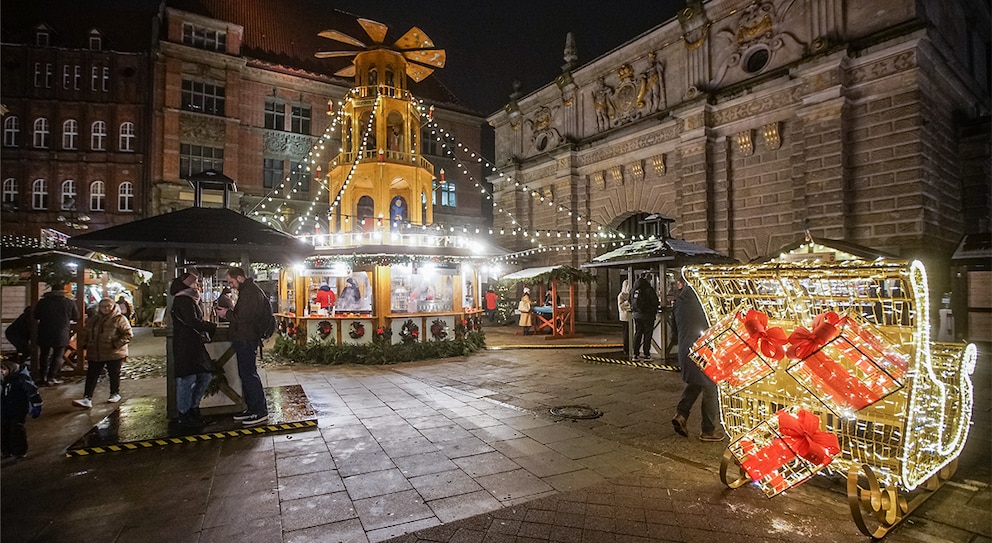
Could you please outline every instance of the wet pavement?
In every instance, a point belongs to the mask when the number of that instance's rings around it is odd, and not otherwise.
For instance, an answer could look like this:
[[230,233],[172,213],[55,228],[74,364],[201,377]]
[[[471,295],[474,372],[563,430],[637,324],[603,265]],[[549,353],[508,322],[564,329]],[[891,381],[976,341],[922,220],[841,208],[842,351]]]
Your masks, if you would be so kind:
[[[691,440],[675,435],[670,422],[682,385],[676,372],[597,362],[582,356],[615,353],[619,328],[585,326],[582,338],[548,341],[541,336],[517,336],[513,327],[486,329],[490,350],[470,356],[386,366],[342,366],[266,365],[262,372],[266,387],[301,386],[316,414],[317,428],[297,432],[200,441],[116,453],[65,458],[66,449],[108,415],[134,400],[164,396],[163,377],[130,378],[122,383],[123,404],[106,404],[106,384],[99,384],[91,411],[71,406],[82,390],[82,381],[41,389],[46,403],[42,417],[28,422],[29,458],[0,464],[0,538],[5,542],[245,541],[438,542],[583,541],[868,541],[852,522],[842,478],[822,476],[771,500],[752,485],[731,491],[717,477],[725,443],[698,442],[698,410],[689,418]],[[887,537],[886,541],[992,541],[992,411],[989,357],[984,348],[977,369],[975,421],[956,476]],[[132,353],[153,367],[163,341],[140,329]],[[598,418],[572,419],[552,414],[552,407],[585,406],[602,413]]]

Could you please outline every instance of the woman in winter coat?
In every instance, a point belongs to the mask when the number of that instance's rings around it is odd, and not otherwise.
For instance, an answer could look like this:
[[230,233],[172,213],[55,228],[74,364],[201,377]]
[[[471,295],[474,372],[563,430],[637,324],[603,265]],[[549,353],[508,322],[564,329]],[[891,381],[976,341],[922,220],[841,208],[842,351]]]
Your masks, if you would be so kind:
[[526,287],[523,290],[523,294],[518,304],[518,310],[520,313],[519,321],[518,323],[522,330],[522,335],[529,335],[532,324],[532,317],[531,313],[532,305],[531,299],[529,295],[530,289]]
[[81,349],[85,350],[88,367],[83,399],[72,401],[75,406],[88,409],[92,407],[92,397],[99,377],[105,366],[107,368],[110,384],[110,395],[107,401],[112,404],[120,401],[120,374],[122,365],[128,355],[128,344],[134,336],[129,322],[121,313],[116,303],[110,298],[103,298],[98,305],[98,311],[94,316],[87,319]]
[[619,319],[622,323],[623,335],[623,352],[624,356],[630,356],[630,326],[631,316],[630,293],[630,283],[629,279],[624,279],[621,289],[617,297],[617,302],[619,315]]
[[216,332],[216,324],[203,320],[203,313],[199,301],[200,294],[198,278],[195,274],[185,273],[175,280],[170,287],[170,294],[174,295],[171,313],[173,325],[173,348],[176,377],[176,407],[178,414],[178,423],[182,426],[192,427],[202,425],[199,409],[200,403],[210,383],[212,376],[212,360],[204,345],[209,336]]

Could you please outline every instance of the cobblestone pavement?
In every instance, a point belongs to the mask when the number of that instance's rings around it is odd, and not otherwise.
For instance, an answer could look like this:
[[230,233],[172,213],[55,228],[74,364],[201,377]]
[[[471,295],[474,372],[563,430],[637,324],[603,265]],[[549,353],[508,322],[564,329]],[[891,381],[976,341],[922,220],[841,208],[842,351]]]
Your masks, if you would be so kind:
[[[31,449],[28,458],[15,462],[4,460],[0,474],[0,538],[5,542],[247,541],[258,542],[439,542],[804,541],[835,542],[868,541],[852,523],[842,479],[819,477],[772,500],[752,486],[730,491],[716,475],[725,443],[704,443],[675,435],[669,422],[682,385],[675,373],[582,362],[583,348],[489,350],[472,356],[377,367],[269,365],[261,372],[267,386],[302,384],[319,414],[319,428],[305,432],[226,439],[78,458],[64,458],[64,448],[117,407],[104,402],[105,384],[99,386],[92,411],[73,408],[70,402],[81,393],[81,382],[42,389],[46,402],[42,417],[27,422]],[[956,476],[885,540],[891,542],[984,542],[992,536],[989,358],[983,354],[975,377],[977,401],[972,432]],[[164,395],[163,377],[128,378],[122,386],[123,396]],[[552,416],[550,407],[583,404],[603,411],[600,418],[575,420]],[[134,347],[143,375],[153,375],[161,347]],[[492,345],[518,342],[507,330],[490,331]],[[690,418],[690,430],[698,433],[698,412]]]

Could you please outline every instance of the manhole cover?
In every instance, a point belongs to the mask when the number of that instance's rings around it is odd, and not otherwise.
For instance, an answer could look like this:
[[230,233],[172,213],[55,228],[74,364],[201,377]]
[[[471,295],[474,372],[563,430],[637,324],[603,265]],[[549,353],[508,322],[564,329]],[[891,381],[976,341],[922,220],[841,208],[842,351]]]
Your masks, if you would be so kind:
[[553,415],[573,419],[592,419],[600,417],[603,413],[600,410],[586,406],[560,406],[551,408],[549,412]]

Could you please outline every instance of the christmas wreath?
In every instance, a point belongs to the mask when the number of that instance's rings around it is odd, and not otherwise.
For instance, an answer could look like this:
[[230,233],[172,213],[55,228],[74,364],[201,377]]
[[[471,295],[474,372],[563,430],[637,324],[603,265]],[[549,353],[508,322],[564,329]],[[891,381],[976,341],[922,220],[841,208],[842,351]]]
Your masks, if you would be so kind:
[[374,339],[378,341],[389,341],[392,335],[392,328],[379,326],[381,327],[377,327],[374,333]]
[[408,319],[403,325],[400,331],[400,336],[403,342],[407,343],[416,341],[419,336],[419,327],[414,323],[412,319]]
[[325,339],[332,333],[333,329],[333,324],[329,321],[324,320],[318,323],[318,333],[321,339]]
[[365,336],[365,331],[364,324],[358,321],[351,321],[349,335],[353,339],[359,339]]
[[438,340],[444,340],[448,335],[446,322],[441,319],[434,319],[431,324],[430,331],[433,339]]

